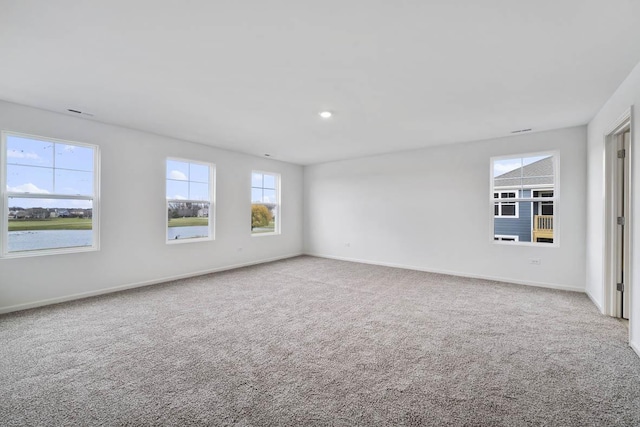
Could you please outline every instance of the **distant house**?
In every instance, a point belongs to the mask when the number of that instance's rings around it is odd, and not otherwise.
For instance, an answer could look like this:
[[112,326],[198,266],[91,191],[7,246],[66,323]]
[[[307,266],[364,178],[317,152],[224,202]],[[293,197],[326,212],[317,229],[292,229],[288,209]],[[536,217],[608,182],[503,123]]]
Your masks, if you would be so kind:
[[209,215],[209,209],[207,208],[202,208],[197,211],[197,217],[203,217],[207,218]]
[[[494,239],[503,241],[542,242],[553,243],[553,220],[554,208],[552,200],[544,200],[554,197],[554,181],[553,158],[550,156],[498,176],[494,177]],[[525,198],[535,200],[523,202],[511,201],[515,199]],[[500,202],[500,199],[512,199],[507,202]]]

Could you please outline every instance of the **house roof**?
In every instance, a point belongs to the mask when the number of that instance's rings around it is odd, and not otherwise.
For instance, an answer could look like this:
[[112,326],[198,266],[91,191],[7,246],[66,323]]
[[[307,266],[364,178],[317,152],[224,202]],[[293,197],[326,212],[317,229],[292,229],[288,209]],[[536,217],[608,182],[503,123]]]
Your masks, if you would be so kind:
[[553,163],[552,156],[550,156],[495,177],[494,180],[494,187],[511,187],[518,186],[529,187],[539,185],[554,185],[554,180]]

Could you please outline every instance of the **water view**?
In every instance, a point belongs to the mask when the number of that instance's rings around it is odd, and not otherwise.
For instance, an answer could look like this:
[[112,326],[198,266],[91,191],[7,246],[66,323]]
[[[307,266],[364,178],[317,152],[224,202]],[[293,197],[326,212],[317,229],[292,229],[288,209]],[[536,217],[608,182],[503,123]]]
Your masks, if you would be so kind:
[[207,237],[209,230],[208,226],[179,226],[177,227],[168,227],[168,240],[174,240]]
[[92,230],[29,230],[27,231],[12,231],[8,232],[8,252],[14,252],[60,248],[83,247],[92,245]]

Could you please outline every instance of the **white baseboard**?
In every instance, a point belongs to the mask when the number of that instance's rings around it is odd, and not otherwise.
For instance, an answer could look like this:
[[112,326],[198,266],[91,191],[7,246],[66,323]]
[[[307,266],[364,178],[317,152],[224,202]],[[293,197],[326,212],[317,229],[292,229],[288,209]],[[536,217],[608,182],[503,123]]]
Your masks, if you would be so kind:
[[480,279],[508,283],[530,286],[540,287],[561,290],[585,293],[585,289],[573,286],[539,282],[525,281],[501,277],[486,276],[453,271],[424,268],[410,265],[382,262],[375,262],[366,260],[328,255],[308,252],[304,254],[306,255],[323,258],[368,264],[419,271],[469,278]]
[[4,307],[0,307],[0,314],[24,310],[49,305],[75,300],[136,288],[192,277],[223,271],[276,261],[291,258],[302,255],[303,253],[292,254],[231,265],[204,270],[178,275],[160,278],[134,283],[128,284],[92,291],[79,293],[27,303]]
[[601,314],[605,315],[606,314],[602,305],[593,297],[589,291],[585,291],[585,292],[593,304],[597,307]]
[[630,347],[634,350],[639,357],[640,357],[640,345],[637,344],[632,342],[629,342]]

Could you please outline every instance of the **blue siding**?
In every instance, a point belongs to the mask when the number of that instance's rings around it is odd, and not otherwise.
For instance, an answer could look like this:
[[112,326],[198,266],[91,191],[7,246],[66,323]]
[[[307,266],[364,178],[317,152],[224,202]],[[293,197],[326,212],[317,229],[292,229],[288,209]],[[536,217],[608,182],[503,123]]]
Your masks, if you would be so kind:
[[[518,235],[520,242],[532,242],[532,237],[531,222],[532,202],[518,202],[519,214],[519,218],[499,217],[494,218],[494,235]],[[525,190],[520,197],[530,197],[530,190]]]

